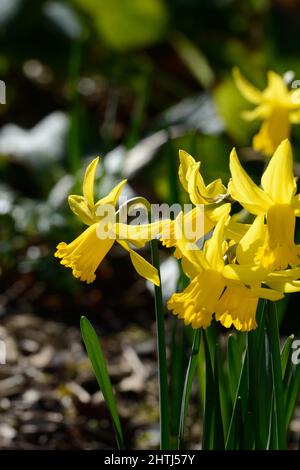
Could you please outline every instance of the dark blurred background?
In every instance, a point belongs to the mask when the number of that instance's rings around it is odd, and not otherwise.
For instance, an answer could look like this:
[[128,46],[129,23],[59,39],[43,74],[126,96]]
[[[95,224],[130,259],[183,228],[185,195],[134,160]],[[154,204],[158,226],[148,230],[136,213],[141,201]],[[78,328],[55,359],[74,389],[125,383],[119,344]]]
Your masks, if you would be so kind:
[[[102,157],[95,188],[98,197],[105,195],[120,178],[128,178],[127,195],[144,195],[154,202],[183,202],[187,200],[177,183],[178,149],[183,148],[203,162],[202,170],[207,182],[219,177],[228,182],[228,156],[233,145],[237,146],[250,174],[257,179],[265,162],[253,160],[249,147],[258,123],[244,123],[239,112],[248,106],[236,89],[231,77],[232,67],[236,65],[257,86],[264,87],[267,69],[283,74],[291,70],[300,78],[299,42],[300,6],[298,0],[143,0],[79,0],[59,1],[27,0],[0,0],[0,79],[6,83],[6,104],[0,104],[0,336],[7,344],[7,364],[0,366],[0,409],[3,419],[0,425],[0,448],[104,448],[113,446],[113,436],[101,394],[97,390],[79,335],[79,317],[85,313],[95,324],[108,358],[110,372],[117,391],[129,447],[155,447],[158,443],[155,372],[155,345],[153,341],[153,300],[151,291],[132,269],[128,257],[116,247],[100,266],[95,283],[88,286],[73,278],[69,269],[63,268],[53,256],[57,243],[74,239],[84,228],[68,208],[67,195],[80,192],[84,168],[96,154]],[[284,315],[297,309],[297,295],[280,303],[283,334],[299,331],[298,315]],[[166,297],[174,290],[178,276],[177,263],[162,253]],[[293,129],[294,159],[300,161],[299,126]],[[199,425],[196,420],[191,433],[192,445],[199,441]],[[149,259],[147,248],[142,255]]]

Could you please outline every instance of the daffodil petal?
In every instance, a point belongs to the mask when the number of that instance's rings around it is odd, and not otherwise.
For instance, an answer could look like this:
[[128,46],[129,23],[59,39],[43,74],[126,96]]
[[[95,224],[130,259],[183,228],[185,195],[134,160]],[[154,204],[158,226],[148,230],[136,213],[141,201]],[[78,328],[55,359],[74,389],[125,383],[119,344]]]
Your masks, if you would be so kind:
[[223,184],[221,179],[220,178],[218,179],[213,181],[206,186],[206,190],[207,196],[211,198],[215,198],[219,196],[219,195],[226,194],[227,191],[225,186]]
[[223,245],[222,245],[224,234],[224,227],[227,217],[225,216],[218,222],[215,228],[212,236],[206,243],[206,247],[205,252],[206,258],[211,268],[217,271],[221,271],[224,266],[223,251],[222,249]]
[[87,225],[91,225],[96,222],[95,218],[90,208],[87,204],[87,202],[84,196],[74,195],[70,195],[68,198],[69,207],[73,212],[83,223]]
[[291,282],[285,282],[281,281],[283,282],[268,282],[267,284],[270,288],[274,289],[283,293],[292,293],[299,292],[300,290],[300,285],[299,281]]
[[238,243],[241,239],[249,229],[251,225],[249,224],[244,224],[236,221],[231,217],[230,221],[228,223],[225,227],[224,236],[228,239],[233,240]]
[[247,210],[251,213],[256,215],[265,214],[272,203],[272,201],[268,195],[254,183],[242,167],[237,156],[235,149],[233,149],[230,156],[230,168],[232,177],[228,187],[231,196],[236,200]]
[[251,290],[252,294],[260,298],[268,300],[275,301],[282,299],[284,296],[284,294],[275,290],[261,287],[254,287],[256,288],[251,288]]
[[236,253],[238,263],[242,265],[247,264],[252,264],[256,254],[259,247],[263,244],[266,231],[266,228],[264,224],[264,216],[257,216],[253,223],[245,234],[238,243]]
[[176,246],[180,252],[183,257],[187,258],[188,261],[194,266],[195,270],[201,271],[202,270],[209,269],[209,264],[205,258],[204,254],[198,247],[194,242],[191,242],[185,238],[184,233],[182,229],[183,225],[182,226],[183,220],[183,214],[181,213],[176,219],[174,224],[175,226],[175,231],[177,235]]
[[279,145],[269,163],[262,177],[262,186],[269,195],[273,201],[279,204],[290,204],[297,188],[295,178],[293,172],[293,160],[291,146],[289,141],[287,138]]
[[99,206],[104,205],[112,205],[115,207],[119,198],[121,192],[123,188],[127,181],[127,179],[123,180],[111,190],[109,194],[96,202],[95,206],[96,210]]
[[230,281],[237,283],[242,283],[246,285],[253,285],[262,282],[267,275],[267,271],[259,266],[254,264],[250,265],[245,265],[229,264],[224,267],[223,271],[223,276]]
[[94,183],[95,175],[99,161],[99,157],[93,159],[91,163],[88,166],[85,172],[83,183],[83,194],[91,208],[94,206]]
[[300,268],[295,267],[297,268],[285,269],[287,270],[281,270],[270,273],[266,276],[265,283],[269,285],[270,282],[274,283],[291,282],[300,278]]
[[244,120],[249,121],[251,121],[257,119],[261,119],[265,118],[269,110],[269,106],[266,104],[262,104],[252,109],[254,110],[247,110],[242,112],[242,116]]
[[284,100],[284,97],[287,101],[288,99],[289,94],[287,86],[282,76],[275,72],[271,70],[272,71],[268,71],[267,78],[268,83],[266,88],[263,92],[264,98],[276,100],[278,99],[278,96],[283,98]]
[[200,163],[199,163],[192,166],[190,170],[188,182],[187,183],[189,196],[192,203],[196,205],[199,204],[205,204],[206,202],[205,197],[207,197],[207,193],[205,184],[203,179],[199,171]]
[[149,241],[157,237],[162,230],[167,230],[167,227],[171,225],[172,220],[162,220],[148,224],[134,225],[130,225],[119,223],[114,224],[112,229],[116,235],[118,239],[127,241],[136,245],[142,247]]
[[158,286],[160,285],[160,281],[157,269],[148,262],[141,256],[129,247],[129,246],[125,241],[117,240],[118,243],[127,251],[128,251],[133,265],[137,273],[144,278],[148,280],[154,284]]
[[192,156],[185,151],[181,149],[179,151],[179,158],[180,162],[178,174],[179,175],[179,179],[182,185],[186,192],[188,192],[188,184],[189,174],[190,170],[195,163],[196,165],[196,162]]
[[262,92],[255,87],[244,78],[237,67],[236,66],[233,70],[233,77],[238,88],[241,93],[245,98],[245,99],[254,104],[259,104],[262,100]]

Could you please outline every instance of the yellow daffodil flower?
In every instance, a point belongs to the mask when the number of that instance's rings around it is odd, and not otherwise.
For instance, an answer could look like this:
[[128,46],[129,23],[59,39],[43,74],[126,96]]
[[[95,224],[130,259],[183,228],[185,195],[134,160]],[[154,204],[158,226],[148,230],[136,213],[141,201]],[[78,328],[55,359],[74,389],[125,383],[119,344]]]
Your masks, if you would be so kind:
[[[176,241],[186,227],[196,234],[194,238],[189,240],[195,242],[212,230],[218,221],[223,217],[229,214],[231,206],[230,203],[224,203],[222,202],[227,194],[227,190],[219,178],[206,186],[200,171],[200,162],[196,162],[193,157],[181,149],[179,153],[180,164],[179,169],[179,178],[182,185],[189,195],[191,201],[196,207],[184,214],[181,211],[176,218],[177,222],[171,220],[169,224],[164,224],[160,237],[162,244],[168,247],[173,247],[177,245]],[[202,221],[200,234],[196,227],[199,221]],[[178,234],[175,233],[175,226],[178,230]],[[179,226],[179,221],[181,221],[182,226]]]
[[99,158],[95,158],[90,164],[85,173],[83,183],[83,196],[71,195],[68,200],[71,210],[80,218],[82,222],[89,226],[85,231],[69,244],[62,242],[57,245],[56,257],[61,259],[61,264],[72,269],[73,276],[83,281],[90,283],[95,280],[95,271],[115,242],[119,243],[129,254],[134,267],[141,276],[153,282],[154,284],[159,285],[159,277],[156,269],[130,247],[128,242],[133,243],[140,246],[144,245],[147,240],[144,232],[137,231],[131,226],[130,233],[131,238],[124,239],[118,235],[117,225],[114,220],[110,222],[102,213],[100,209],[107,207],[113,208],[113,212],[115,215],[115,209],[120,193],[127,180],[124,180],[111,190],[109,194],[95,203],[94,200],[94,180]]
[[261,188],[254,183],[242,167],[237,156],[235,149],[232,150],[230,157],[230,168],[232,177],[228,187],[230,195],[252,214],[265,216],[266,222],[265,233],[262,246],[258,247],[255,257],[255,262],[268,270],[282,270],[290,266],[299,266],[300,248],[294,243],[295,217],[300,215],[300,203],[299,194],[295,195],[297,187],[295,178],[293,174],[293,161],[291,147],[287,139],[278,146],[261,179]]
[[259,298],[277,300],[283,297],[283,293],[274,290],[261,287],[259,282],[255,281],[255,285],[247,286],[239,279],[232,279],[226,276],[226,268],[224,258],[224,228],[227,217],[223,217],[217,224],[210,240],[206,241],[203,253],[195,244],[188,243],[185,239],[178,240],[177,246],[182,258],[182,267],[186,274],[192,279],[188,287],[181,293],[174,293],[166,306],[186,324],[190,324],[194,328],[206,328],[210,325],[213,315],[226,327],[234,325],[237,330],[248,331],[256,327],[256,322],[255,318],[257,305]]
[[202,204],[206,205],[213,202],[218,202],[221,198],[227,194],[226,188],[222,183],[221,179],[217,179],[206,186],[200,171],[201,162],[196,162],[192,156],[183,150],[179,150],[179,158],[180,162],[178,175],[181,183],[186,192],[188,192],[191,202],[195,205]]
[[273,71],[268,71],[268,83],[266,89],[261,91],[256,88],[245,79],[237,68],[233,68],[233,75],[235,82],[240,92],[248,101],[257,106],[252,110],[243,112],[242,116],[247,120],[259,119],[263,121],[262,125],[259,131],[253,138],[253,148],[263,153],[268,156],[272,155],[282,140],[290,137],[291,129],[291,124],[300,122],[300,107],[299,92],[296,90],[289,90],[282,77]]

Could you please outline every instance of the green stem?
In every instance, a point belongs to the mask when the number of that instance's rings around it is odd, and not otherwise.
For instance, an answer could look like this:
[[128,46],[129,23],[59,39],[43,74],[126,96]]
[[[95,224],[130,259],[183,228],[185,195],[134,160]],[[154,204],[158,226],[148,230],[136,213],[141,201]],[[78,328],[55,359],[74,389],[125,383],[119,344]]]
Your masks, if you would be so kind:
[[[160,412],[161,450],[169,450],[169,411],[168,404],[169,400],[168,393],[168,380],[167,369],[166,348],[164,326],[164,313],[162,293],[161,285],[159,286],[155,286],[155,307],[156,317],[157,339],[158,365],[159,394]],[[158,241],[155,239],[150,242],[151,248],[152,262],[153,266],[157,269],[160,277],[160,268],[158,246]]]
[[286,449],[286,437],[284,404],[284,400],[282,376],[279,333],[277,315],[276,306],[269,301],[267,301],[267,331],[269,339],[271,354],[273,385],[276,413],[276,424],[278,445],[278,449],[282,450]]
[[194,377],[198,362],[199,349],[200,345],[201,329],[196,329],[194,333],[194,337],[193,342],[191,353],[187,370],[186,374],[184,387],[181,406],[180,423],[179,427],[178,444],[178,449],[182,449],[184,442],[184,429],[185,419],[187,412],[191,389]]

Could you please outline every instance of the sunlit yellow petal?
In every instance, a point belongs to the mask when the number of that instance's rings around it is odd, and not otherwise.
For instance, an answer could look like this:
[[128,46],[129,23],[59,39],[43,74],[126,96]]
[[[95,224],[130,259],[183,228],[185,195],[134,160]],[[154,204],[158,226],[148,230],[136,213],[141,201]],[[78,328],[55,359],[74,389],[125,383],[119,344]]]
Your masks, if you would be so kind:
[[286,139],[279,145],[270,161],[269,162],[267,168],[264,173],[261,180],[263,188],[269,195],[273,201],[279,204],[290,204],[297,188],[295,178],[293,172],[293,160],[291,146],[289,140]]
[[247,81],[241,74],[238,68],[236,66],[233,70],[233,77],[238,88],[242,95],[250,102],[254,104],[258,104],[261,102],[262,98],[262,92],[260,91]]
[[236,241],[234,242],[239,242],[240,240],[250,228],[250,224],[245,224],[235,221],[232,217],[229,222],[225,227],[224,236],[228,239]]
[[245,234],[238,243],[236,252],[237,260],[239,264],[249,264],[253,263],[256,254],[258,249],[263,243],[266,231],[266,228],[264,224],[264,216],[257,216],[253,223]]
[[251,213],[256,215],[265,214],[268,208],[272,203],[272,201],[268,195],[253,182],[242,167],[237,156],[235,149],[233,149],[230,156],[230,167],[232,178],[229,184],[228,189],[233,199],[239,201],[241,205]]
[[268,274],[265,281],[268,285],[269,283],[270,282],[275,282],[273,283],[280,282],[290,282],[296,280],[300,278],[300,269],[299,267],[297,268],[293,268],[280,271],[273,272]]
[[206,186],[206,192],[208,197],[213,198],[217,198],[219,195],[226,194],[226,188],[223,184],[221,179],[218,179],[213,181]]
[[267,86],[263,92],[264,99],[278,101],[282,104],[289,100],[289,92],[286,84],[282,76],[273,71],[268,71],[267,78],[268,76],[268,82]]
[[223,276],[230,281],[234,282],[235,284],[239,284],[243,283],[247,285],[253,285],[263,281],[266,276],[268,271],[259,266],[253,264],[251,265],[247,265],[229,264],[224,267],[223,272]]
[[68,197],[68,201],[70,208],[73,212],[83,223],[87,225],[91,225],[96,222],[95,216],[90,208],[87,204],[86,200],[84,196],[71,195]]
[[262,104],[252,109],[254,110],[247,110],[242,112],[242,117],[247,121],[251,121],[257,119],[262,119],[267,117],[269,110],[269,106],[266,104]]
[[282,299],[284,297],[283,293],[272,289],[268,289],[260,287],[256,287],[251,289],[253,295],[257,295],[260,298],[268,300],[275,301]]
[[118,243],[127,251],[128,251],[133,265],[138,274],[149,281],[158,286],[160,285],[160,281],[157,269],[148,262],[141,256],[129,247],[129,246],[125,241],[117,240]]
[[189,173],[192,167],[196,162],[192,156],[185,151],[180,149],[179,152],[180,165],[179,166],[179,173],[178,171],[180,181],[184,189],[188,192],[188,183]]
[[205,197],[208,197],[204,181],[199,171],[200,164],[196,164],[191,167],[189,174],[189,178],[187,183],[189,196],[192,203],[196,205],[199,204],[206,204]]
[[112,231],[116,234],[116,238],[127,241],[133,243],[137,246],[142,247],[149,241],[157,237],[159,233],[164,229],[166,232],[172,221],[170,220],[162,220],[148,224],[134,225],[129,225],[122,223],[117,223],[112,227]]
[[217,224],[215,228],[212,236],[206,243],[206,248],[205,252],[206,258],[211,268],[217,271],[221,271],[223,269],[224,265],[223,252],[222,245],[224,234],[224,227],[227,217],[223,217]]
[[123,180],[111,190],[109,194],[96,202],[95,206],[96,210],[99,206],[104,205],[111,205],[116,206],[118,200],[121,192],[123,188],[127,181],[127,179]]
[[99,161],[99,157],[97,157],[89,164],[85,172],[83,183],[83,194],[91,208],[94,206],[94,183],[95,175]]

